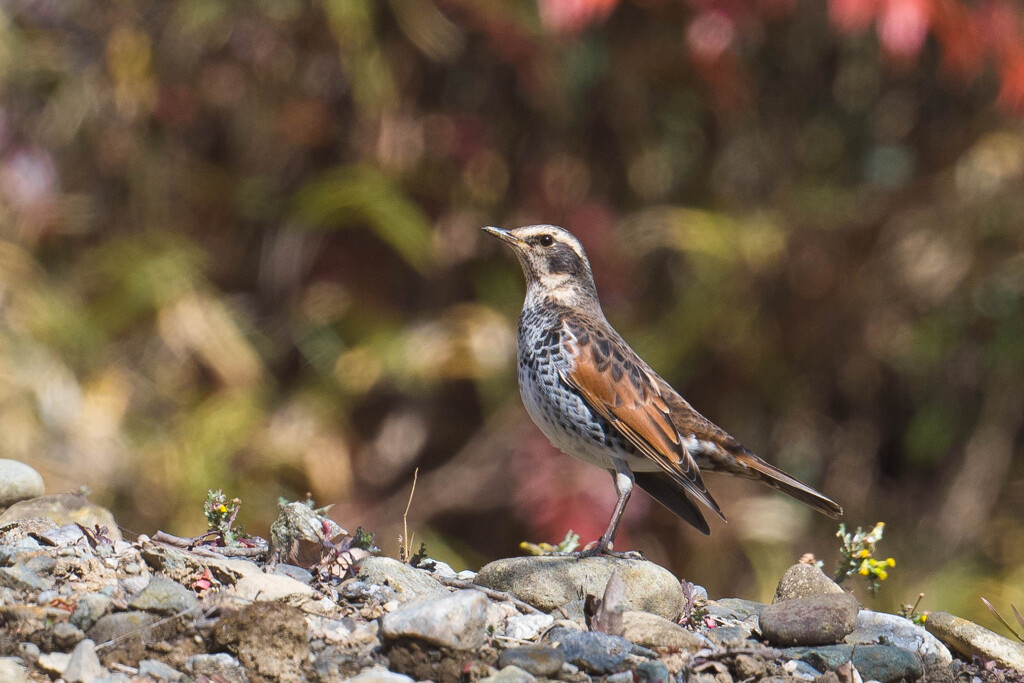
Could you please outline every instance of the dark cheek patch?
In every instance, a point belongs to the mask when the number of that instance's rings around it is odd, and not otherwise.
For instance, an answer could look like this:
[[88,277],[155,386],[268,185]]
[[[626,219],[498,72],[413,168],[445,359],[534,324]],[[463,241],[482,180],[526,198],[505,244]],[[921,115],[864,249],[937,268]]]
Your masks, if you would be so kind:
[[552,252],[545,261],[549,272],[554,273],[561,273],[579,275],[583,270],[582,263],[578,255],[569,248],[559,244]]

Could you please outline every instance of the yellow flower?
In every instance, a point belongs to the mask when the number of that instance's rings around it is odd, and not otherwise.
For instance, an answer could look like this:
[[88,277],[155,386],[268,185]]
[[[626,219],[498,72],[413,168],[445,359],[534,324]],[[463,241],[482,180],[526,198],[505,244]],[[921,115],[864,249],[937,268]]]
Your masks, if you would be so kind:
[[863,576],[866,576],[870,574],[870,572],[869,568],[865,565],[866,566],[862,566],[859,570],[859,574]]
[[870,551],[866,549],[862,549],[858,554],[858,557],[862,558],[866,558],[870,557]]
[[227,509],[225,505],[221,504],[217,509],[219,513],[226,513]]
[[876,574],[879,579],[883,581],[887,579],[888,575],[887,571],[883,569],[878,569],[880,570],[877,570]]
[[920,616],[920,620],[921,622],[925,622],[927,620],[928,616],[927,614],[921,614]]
[[885,562],[889,567],[893,567],[895,566],[895,562],[894,558],[890,557],[888,558],[887,558]]

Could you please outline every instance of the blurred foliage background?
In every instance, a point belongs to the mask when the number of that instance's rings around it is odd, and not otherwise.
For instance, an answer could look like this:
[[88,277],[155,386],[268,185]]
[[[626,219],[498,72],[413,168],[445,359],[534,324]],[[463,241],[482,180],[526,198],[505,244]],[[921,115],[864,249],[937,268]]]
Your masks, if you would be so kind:
[[[281,496],[314,495],[347,528],[366,525],[394,555],[413,470],[421,468],[409,525],[432,554],[461,568],[516,553],[519,541],[559,541],[570,527],[588,540],[600,535],[615,496],[607,474],[555,453],[526,417],[516,390],[514,328],[524,289],[519,267],[479,226],[556,223],[575,231],[589,251],[608,316],[639,352],[703,412],[758,452],[843,503],[850,527],[888,522],[880,551],[898,563],[873,605],[889,611],[925,592],[922,608],[947,609],[996,627],[978,599],[1024,604],[1024,91],[1024,20],[1019,4],[1003,0],[556,0],[204,0],[154,1],[6,0],[0,8],[0,454],[41,470],[51,492],[87,485],[130,532],[201,532],[201,502],[210,487],[241,497],[248,531],[265,534]],[[835,565],[835,525],[752,483],[713,478],[710,485],[730,519],[705,539],[640,494],[631,502],[620,541],[720,595],[768,598],[781,571],[806,551]]]

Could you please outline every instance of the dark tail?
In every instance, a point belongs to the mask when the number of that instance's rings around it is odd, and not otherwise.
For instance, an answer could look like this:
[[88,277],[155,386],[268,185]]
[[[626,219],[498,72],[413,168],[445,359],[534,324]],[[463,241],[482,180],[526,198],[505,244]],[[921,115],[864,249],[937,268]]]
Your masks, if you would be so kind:
[[635,483],[652,497],[681,519],[687,522],[706,535],[710,535],[710,528],[701,511],[695,502],[688,497],[684,489],[673,481],[669,476],[662,472],[634,472]]
[[774,466],[768,463],[749,451],[744,449],[742,454],[736,453],[732,456],[741,469],[731,471],[734,475],[755,479],[770,487],[782,492],[807,505],[821,513],[833,518],[837,518],[843,515],[843,508],[832,500]]

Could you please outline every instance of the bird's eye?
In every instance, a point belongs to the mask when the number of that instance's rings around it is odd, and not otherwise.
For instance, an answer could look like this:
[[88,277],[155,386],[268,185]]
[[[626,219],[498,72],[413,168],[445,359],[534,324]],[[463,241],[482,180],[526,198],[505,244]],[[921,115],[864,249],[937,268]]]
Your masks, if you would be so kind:
[[550,235],[546,234],[542,235],[538,238],[538,243],[543,247],[551,247],[554,243],[554,238]]

